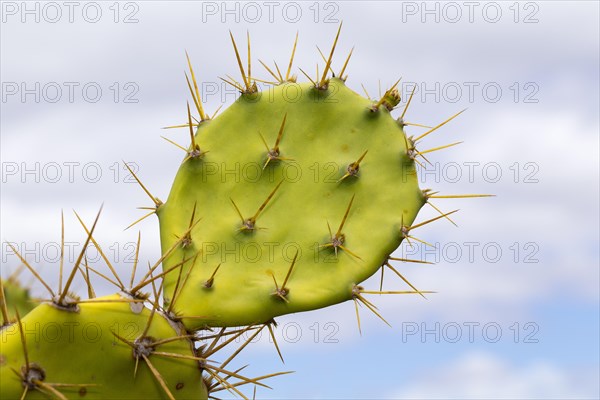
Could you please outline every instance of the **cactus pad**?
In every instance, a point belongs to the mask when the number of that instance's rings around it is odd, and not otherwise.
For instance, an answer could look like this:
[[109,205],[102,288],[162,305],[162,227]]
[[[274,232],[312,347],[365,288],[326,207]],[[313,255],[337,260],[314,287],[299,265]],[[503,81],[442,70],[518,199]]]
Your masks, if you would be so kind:
[[0,374],[2,378],[0,397],[8,399],[19,398],[27,391],[27,398],[49,398],[127,399],[152,398],[202,399],[208,396],[202,377],[202,372],[197,361],[185,358],[194,356],[193,343],[183,335],[164,317],[158,312],[154,313],[126,297],[113,295],[95,299],[92,303],[80,303],[75,310],[65,310],[51,303],[42,303],[17,323],[5,327],[1,332],[2,348],[0,356]]
[[[167,201],[158,207],[163,252],[176,246],[164,263],[165,270],[187,258],[184,270],[194,268],[174,307],[184,315],[206,316],[186,323],[225,326],[263,323],[279,315],[319,308],[353,299],[357,285],[375,273],[403,240],[403,227],[409,227],[427,200],[418,186],[414,162],[409,156],[408,142],[401,126],[391,117],[385,100],[378,105],[350,90],[340,78],[329,79],[325,90],[308,83],[287,82],[260,93],[246,94],[215,119],[201,123],[194,139],[198,151],[182,163]],[[165,297],[170,298],[175,290],[179,274],[171,273],[165,276]]]

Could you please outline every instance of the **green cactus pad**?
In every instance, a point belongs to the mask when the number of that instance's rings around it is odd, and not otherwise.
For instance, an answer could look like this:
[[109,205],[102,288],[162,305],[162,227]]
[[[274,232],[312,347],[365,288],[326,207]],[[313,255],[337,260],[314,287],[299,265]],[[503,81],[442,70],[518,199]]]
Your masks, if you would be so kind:
[[[207,391],[202,378],[202,372],[197,361],[185,358],[194,356],[192,341],[184,337],[153,346],[156,341],[181,336],[181,332],[157,311],[148,325],[151,312],[140,303],[125,302],[126,298],[119,294],[95,299],[79,304],[76,311],[67,311],[49,303],[39,305],[19,322],[5,327],[0,331],[2,344],[0,352],[0,399],[19,399],[27,388],[26,399],[66,398],[101,399],[169,399],[207,399]],[[167,353],[175,356],[159,356],[158,352]],[[138,357],[137,373],[134,377],[137,353]],[[27,349],[28,365],[23,348]],[[25,347],[20,334],[24,335]]]
[[[414,162],[410,155],[408,142],[401,126],[388,112],[398,101],[390,105],[384,101],[377,105],[348,88],[342,79],[332,78],[325,87],[318,89],[312,84],[283,83],[263,92],[242,95],[236,102],[215,119],[201,123],[196,133],[194,146],[180,167],[167,201],[157,205],[163,252],[170,252],[162,266],[165,271],[186,260],[179,274],[176,269],[165,276],[164,287],[167,304],[177,292],[175,308],[189,329],[204,326],[231,326],[264,323],[279,315],[321,308],[355,298],[356,285],[373,275],[403,240],[403,227],[409,227],[427,200],[418,185]],[[189,273],[189,277],[182,286],[182,277]],[[344,227],[338,231],[346,213]]]

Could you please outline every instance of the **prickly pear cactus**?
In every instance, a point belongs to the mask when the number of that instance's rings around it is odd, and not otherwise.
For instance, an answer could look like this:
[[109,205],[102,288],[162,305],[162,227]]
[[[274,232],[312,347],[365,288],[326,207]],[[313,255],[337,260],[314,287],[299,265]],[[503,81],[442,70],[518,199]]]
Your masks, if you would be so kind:
[[24,392],[28,392],[27,399],[41,398],[133,399],[145,398],[154,399],[174,397],[180,399],[202,399],[208,396],[202,378],[202,372],[194,358],[195,354],[192,342],[173,326],[159,313],[154,313],[126,296],[113,295],[95,299],[93,303],[81,303],[73,307],[63,308],[51,303],[41,304],[19,322],[5,328],[0,332],[2,343],[2,359],[0,363],[0,373],[2,377],[0,397],[7,399],[20,399]]
[[[297,83],[288,70],[285,78],[265,66],[276,80],[271,88],[261,92],[251,74],[250,55],[247,70],[243,66],[232,35],[235,52],[244,83],[226,80],[241,92],[239,99],[219,116],[211,120],[204,114],[193,70],[188,84],[200,116],[196,125],[188,114],[191,142],[165,203],[151,195],[159,218],[163,253],[168,255],[164,261],[164,286],[166,303],[177,302],[173,307],[190,329],[206,326],[232,326],[265,323],[282,314],[317,309],[348,300],[362,299],[363,288],[358,285],[384,266],[389,265],[390,255],[403,241],[410,238],[417,214],[430,197],[418,187],[415,165],[420,154],[415,148],[415,142],[444,124],[431,128],[417,138],[407,137],[403,118],[395,119],[390,113],[401,101],[395,84],[378,100],[365,99],[346,85],[344,73],[348,59],[339,74],[329,74],[337,37],[322,75],[305,83]],[[410,284],[409,293],[423,294]],[[173,271],[174,266],[183,263],[182,270]],[[182,286],[182,275],[189,278]]]
[[[194,269],[178,300],[177,308],[186,314],[207,316],[198,323],[221,326],[244,325],[268,321],[277,315],[320,308],[351,299],[355,286],[377,271],[402,241],[402,226],[410,226],[426,200],[418,186],[413,161],[408,157],[404,132],[384,107],[373,111],[371,102],[352,91],[339,79],[330,79],[327,89],[315,89],[310,83],[281,85],[259,95],[245,95],[214,120],[200,125],[195,140],[205,154],[187,159],[180,168],[168,199],[158,210],[163,250],[167,251],[189,227],[193,213],[198,222],[187,240],[164,263],[165,270],[198,252],[199,257],[186,263],[186,267]],[[168,274],[165,278],[165,290],[168,296],[174,291],[178,274]],[[284,96],[291,90],[301,95],[293,104]]]
[[[92,235],[99,216],[89,230],[77,215],[88,237],[63,286],[63,258],[60,263],[58,290],[53,289],[11,244],[13,252],[46,289],[50,297],[33,309],[27,294],[9,279],[0,281],[0,303],[2,314],[0,361],[0,398],[183,399],[206,399],[223,390],[244,398],[239,385],[265,386],[262,380],[286,373],[280,372],[251,379],[225,368],[267,326],[279,352],[272,328],[276,316],[324,307],[349,300],[359,302],[383,320],[366,294],[423,294],[428,293],[417,289],[393,266],[391,262],[424,262],[390,256],[403,241],[424,241],[413,235],[416,228],[451,215],[431,204],[432,198],[481,197],[486,195],[443,195],[419,188],[416,170],[428,153],[450,147],[459,143],[418,151],[421,140],[457,116],[453,116],[436,126],[415,125],[404,120],[412,95],[406,101],[398,119],[391,114],[402,101],[395,84],[376,100],[363,97],[347,86],[345,73],[352,51],[337,74],[333,73],[332,60],[340,33],[339,29],[324,69],[313,79],[301,70],[311,83],[301,83],[291,74],[296,42],[285,75],[262,64],[275,81],[260,80],[252,75],[249,36],[247,70],[243,65],[235,42],[231,36],[243,83],[223,79],[241,92],[239,99],[218,117],[207,117],[192,66],[187,82],[199,115],[195,124],[188,104],[186,129],[192,143],[186,148],[167,138],[185,153],[167,200],[163,203],[131,172],[155,204],[147,215],[159,215],[162,256],[135,285],[140,235],[129,285],[125,285]],[[89,244],[96,247],[110,271],[107,275],[89,266],[85,255]],[[97,298],[90,272],[117,287],[117,294]],[[391,269],[407,286],[401,290],[382,290],[384,269]],[[216,365],[213,355],[245,334],[250,336],[224,361]],[[379,270],[383,272],[379,290],[367,290],[359,285]],[[87,285],[87,300],[69,290],[79,274]],[[439,213],[436,217],[416,223],[417,213],[427,203]],[[411,125],[424,130],[416,137],[406,135],[405,127]],[[271,88],[260,91],[257,83],[271,83]],[[153,297],[141,291],[152,284]],[[64,218],[61,246],[64,250]]]

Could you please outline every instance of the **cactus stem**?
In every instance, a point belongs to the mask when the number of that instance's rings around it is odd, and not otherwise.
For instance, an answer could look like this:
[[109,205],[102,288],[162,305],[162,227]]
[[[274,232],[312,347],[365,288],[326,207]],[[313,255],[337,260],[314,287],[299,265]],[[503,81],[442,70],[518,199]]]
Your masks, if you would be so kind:
[[13,252],[29,270],[40,283],[44,286],[51,296],[52,297],[56,296],[54,292],[51,288],[43,279],[37,272],[25,259],[16,249],[11,243],[7,242],[7,245],[10,247]]
[[200,116],[201,121],[204,121],[208,119],[204,111],[201,98],[196,79],[194,72],[187,50],[185,53],[193,84],[194,88],[194,91],[193,91],[186,73],[186,78],[188,85],[189,89]]
[[368,152],[368,150],[366,150],[359,158],[358,160],[349,164],[347,168],[346,167],[346,172],[338,181],[339,183],[348,177],[353,176],[353,177],[357,176],[360,168],[360,163],[364,158]]
[[467,109],[463,109],[441,123],[422,134],[413,140],[416,142],[422,139],[431,133],[435,131],[449,122],[464,112]]
[[214,282],[214,280],[215,276],[219,269],[222,264],[223,263],[219,263],[207,281],[204,283],[204,287],[208,289],[209,288],[211,288]]

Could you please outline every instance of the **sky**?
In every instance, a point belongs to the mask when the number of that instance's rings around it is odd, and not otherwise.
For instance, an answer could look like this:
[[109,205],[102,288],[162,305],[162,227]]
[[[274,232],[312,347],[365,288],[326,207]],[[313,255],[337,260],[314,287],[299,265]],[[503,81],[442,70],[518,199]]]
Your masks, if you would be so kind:
[[[189,99],[184,74],[187,50],[197,73],[208,113],[232,103],[237,95],[218,78],[238,74],[228,30],[241,41],[248,31],[251,35],[255,69],[261,77],[268,78],[256,60],[286,65],[295,36],[299,32],[296,66],[312,71],[320,58],[316,48],[329,49],[341,20],[343,25],[334,66],[339,66],[354,45],[347,84],[362,94],[361,83],[373,98],[402,76],[399,88],[404,102],[415,84],[417,89],[406,120],[433,126],[466,107],[467,111],[426,139],[430,148],[461,140],[462,145],[432,154],[432,163],[419,171],[420,185],[449,193],[494,193],[494,198],[442,200],[435,204],[446,210],[460,207],[455,226],[445,221],[423,227],[422,236],[437,248],[399,248],[395,255],[437,262],[433,265],[402,265],[402,272],[419,288],[438,292],[425,299],[413,297],[375,296],[371,298],[392,327],[361,309],[362,335],[358,332],[353,303],[281,317],[276,334],[286,362],[283,366],[266,335],[243,352],[238,363],[256,375],[292,369],[296,373],[269,381],[274,390],[258,389],[257,398],[291,399],[510,398],[596,398],[600,397],[599,300],[599,4],[593,1],[475,2],[165,2],[1,2],[0,120],[2,276],[7,276],[19,263],[5,242],[14,244],[49,282],[56,284],[61,213],[64,209],[68,254],[72,263],[85,237],[71,210],[91,222],[101,205],[105,206],[95,235],[121,273],[129,272],[137,229],[123,229],[143,214],[135,207],[148,206],[148,199],[125,171],[122,161],[131,162],[155,196],[165,199],[181,159],[180,151],[160,138],[161,134],[184,144],[187,132],[160,128],[185,122],[185,102]],[[151,217],[136,226],[142,235],[141,260],[154,260],[160,257],[157,219]],[[97,292],[108,294],[113,289],[99,281]],[[437,215],[433,209],[423,209],[420,220]],[[402,283],[387,277],[386,283],[400,290]],[[33,283],[33,292],[43,296],[41,285]],[[376,288],[378,276],[365,283]],[[418,133],[420,128],[408,127],[408,134]],[[85,291],[82,281],[75,289]]]

